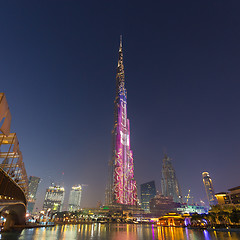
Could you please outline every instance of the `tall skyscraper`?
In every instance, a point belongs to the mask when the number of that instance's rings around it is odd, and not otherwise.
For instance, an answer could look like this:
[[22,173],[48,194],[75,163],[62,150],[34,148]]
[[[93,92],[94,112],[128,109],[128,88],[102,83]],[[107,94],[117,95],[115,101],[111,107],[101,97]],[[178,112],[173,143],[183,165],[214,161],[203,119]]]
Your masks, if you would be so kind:
[[112,158],[109,164],[109,178],[108,185],[106,191],[106,204],[110,205],[112,204],[135,205],[137,204],[137,193],[136,182],[134,179],[134,170],[133,155],[130,146],[130,127],[129,120],[127,117],[127,92],[125,86],[125,78],[123,62],[122,40],[120,38],[120,44],[116,80],[116,97],[114,103],[114,126],[112,132],[113,141],[113,145]]
[[76,186],[73,186],[70,192],[69,200],[68,211],[75,212],[73,211],[78,211],[80,208],[81,198],[82,190],[82,186],[80,185]]
[[31,176],[29,177],[28,186],[28,212],[31,213],[33,212],[34,207],[36,199],[36,195],[38,187],[40,180],[40,178],[39,177]]
[[141,195],[141,205],[142,209],[144,209],[146,211],[150,211],[150,206],[149,204],[151,199],[155,197],[156,196],[156,192],[155,181],[151,181],[140,185]]
[[49,209],[53,212],[61,212],[62,210],[65,193],[65,189],[63,187],[55,185],[51,185],[46,191],[45,199],[44,202],[43,206],[43,210],[49,210]]
[[213,188],[212,179],[211,180],[210,176],[208,172],[203,172],[202,175],[203,181],[205,188],[208,200],[210,206],[212,205],[216,205],[218,203],[216,197],[215,198],[215,193]]
[[162,175],[161,184],[162,192],[163,196],[168,197],[172,197],[174,202],[178,202],[181,203],[182,201],[182,197],[180,187],[177,179],[176,174],[171,162],[171,160],[165,153],[163,160],[162,171]]

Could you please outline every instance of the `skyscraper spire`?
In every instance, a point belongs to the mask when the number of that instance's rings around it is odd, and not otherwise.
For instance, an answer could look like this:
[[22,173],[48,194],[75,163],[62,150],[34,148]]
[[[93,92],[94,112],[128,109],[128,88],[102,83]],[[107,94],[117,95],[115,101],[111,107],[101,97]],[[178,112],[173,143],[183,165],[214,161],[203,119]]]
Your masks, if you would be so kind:
[[116,98],[120,96],[118,95],[124,95],[126,97],[125,80],[124,67],[123,62],[123,58],[122,41],[122,36],[121,34],[120,39],[119,55],[118,60],[117,72],[116,79]]
[[122,53],[122,35],[120,35],[120,42],[119,53],[121,51]]

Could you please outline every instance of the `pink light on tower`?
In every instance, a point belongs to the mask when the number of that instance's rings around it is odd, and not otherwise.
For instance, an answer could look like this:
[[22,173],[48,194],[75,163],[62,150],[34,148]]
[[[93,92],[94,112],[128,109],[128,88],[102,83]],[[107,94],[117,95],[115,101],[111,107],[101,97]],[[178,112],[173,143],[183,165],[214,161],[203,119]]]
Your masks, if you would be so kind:
[[112,173],[113,175],[111,187],[110,191],[112,195],[111,203],[115,204],[113,203],[128,205],[136,205],[137,201],[137,193],[136,182],[134,179],[134,169],[133,156],[132,152],[130,148],[130,127],[129,120],[127,117],[127,94],[125,86],[125,81],[123,61],[122,41],[120,41],[119,55],[117,71],[116,82],[116,97],[114,102],[115,104],[114,125],[113,134],[113,154],[112,165],[113,169]]

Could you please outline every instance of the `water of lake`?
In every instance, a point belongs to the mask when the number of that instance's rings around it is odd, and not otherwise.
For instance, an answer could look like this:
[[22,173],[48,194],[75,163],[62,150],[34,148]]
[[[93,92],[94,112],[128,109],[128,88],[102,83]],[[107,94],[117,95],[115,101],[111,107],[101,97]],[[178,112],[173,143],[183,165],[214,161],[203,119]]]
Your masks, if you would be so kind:
[[123,224],[96,224],[90,224],[68,225],[59,226],[44,228],[26,229],[19,233],[4,233],[0,234],[0,239],[7,240],[76,240],[143,240],[210,240],[216,240],[214,239],[223,240],[227,239],[236,240],[240,240],[240,232],[225,232],[189,229],[185,228],[163,227],[158,227],[153,225]]

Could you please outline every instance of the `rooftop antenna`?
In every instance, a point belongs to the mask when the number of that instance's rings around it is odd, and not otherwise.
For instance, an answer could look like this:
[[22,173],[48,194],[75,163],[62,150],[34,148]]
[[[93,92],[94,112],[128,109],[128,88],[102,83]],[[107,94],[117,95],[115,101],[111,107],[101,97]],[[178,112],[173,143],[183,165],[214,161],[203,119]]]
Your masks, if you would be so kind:
[[191,199],[192,199],[193,202],[193,197],[190,196],[190,190],[189,188],[188,195],[184,197],[188,200],[186,200],[187,206],[190,198]]
[[120,41],[119,52],[123,51],[122,50],[122,35],[120,35]]

